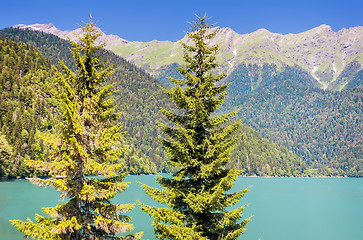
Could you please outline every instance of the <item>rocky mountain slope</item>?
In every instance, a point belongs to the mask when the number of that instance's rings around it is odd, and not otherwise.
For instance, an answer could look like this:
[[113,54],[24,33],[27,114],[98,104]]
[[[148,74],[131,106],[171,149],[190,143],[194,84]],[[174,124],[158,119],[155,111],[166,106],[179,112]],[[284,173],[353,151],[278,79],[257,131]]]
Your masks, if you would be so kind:
[[[297,34],[290,34],[284,35],[270,32],[264,28],[248,34],[239,34],[228,28],[221,28],[216,36],[210,40],[210,45],[220,44],[220,52],[218,57],[220,64],[218,71],[231,74],[242,65],[255,65],[261,69],[264,64],[276,65],[276,71],[281,72],[288,66],[296,65],[308,73],[317,81],[316,86],[325,89],[342,90],[357,74],[362,69],[363,61],[363,27],[359,26],[334,32],[330,26],[322,25],[308,31]],[[108,42],[106,48],[123,57],[156,76],[162,75],[165,70],[183,63],[181,45],[177,42],[165,41],[137,42],[130,42],[114,35],[103,35],[100,40]],[[13,27],[23,28],[51,33],[65,39],[74,39],[74,33],[80,33],[80,28],[73,31],[61,31],[52,24],[37,24],[25,26],[21,24]],[[179,41],[188,42],[187,36]]]

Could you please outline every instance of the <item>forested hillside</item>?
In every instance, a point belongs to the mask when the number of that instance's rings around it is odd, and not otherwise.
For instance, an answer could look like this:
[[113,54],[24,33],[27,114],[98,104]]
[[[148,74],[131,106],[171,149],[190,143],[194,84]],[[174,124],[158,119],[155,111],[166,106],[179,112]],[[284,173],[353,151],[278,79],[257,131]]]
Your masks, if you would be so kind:
[[[355,76],[356,80],[350,82],[354,88],[338,92],[326,91],[316,88],[316,81],[307,73],[297,66],[286,66],[280,74],[274,65],[266,65],[260,67],[256,65],[240,66],[222,82],[229,83],[229,94],[222,110],[239,109],[239,118],[244,118],[244,123],[259,131],[265,139],[252,129],[244,127],[241,139],[232,156],[230,165],[245,169],[245,175],[300,175],[317,173],[307,168],[319,169],[319,174],[347,174],[351,176],[362,176],[362,88],[358,87],[361,80],[361,72]],[[25,176],[28,172],[22,164],[22,159],[40,155],[44,157],[42,141],[36,138],[36,130],[51,129],[53,115],[47,97],[44,81],[51,79],[49,71],[51,64],[56,64],[59,58],[70,66],[73,64],[68,42],[52,35],[34,31],[14,29],[3,29],[0,35],[25,42],[40,49],[47,59],[43,57],[35,48],[3,40],[3,44],[9,46],[3,47],[2,62],[2,113],[2,130],[16,157],[16,169],[22,169],[14,175]],[[106,52],[105,56],[115,68],[115,74],[110,77],[109,81],[114,82],[118,92],[115,98],[118,109],[122,114],[120,120],[124,126],[125,136],[124,144],[127,149],[124,153],[125,167],[133,173],[147,173],[170,170],[164,162],[165,154],[158,140],[161,133],[156,121],[164,121],[159,112],[160,107],[172,108],[157,80],[127,61],[110,52]],[[164,80],[167,84],[167,76],[178,76],[176,64],[165,69]],[[30,105],[42,109],[43,113],[28,111]],[[44,117],[36,123],[37,113]],[[284,145],[280,147],[272,142]]]
[[[122,157],[125,161],[125,170],[129,170],[132,173],[149,173],[158,171],[162,171],[166,172],[170,170],[165,161],[165,153],[157,138],[162,134],[160,129],[157,125],[157,121],[164,121],[159,112],[161,107],[170,108],[172,107],[170,103],[157,80],[153,78],[142,70],[110,52],[106,52],[105,57],[114,67],[116,71],[108,80],[114,83],[118,93],[114,96],[118,111],[123,112],[119,120],[124,125],[124,137],[123,144],[125,151]],[[245,128],[243,137],[248,135],[248,144],[244,143],[238,146],[234,152],[230,165],[237,166],[241,168],[247,167],[244,163],[247,156],[248,159],[249,170],[244,174],[270,175],[283,173],[290,175],[295,171],[295,175],[301,175],[302,171],[297,174],[296,168],[290,166],[300,165],[300,159],[290,151],[275,144],[263,138],[253,130],[249,128]],[[9,38],[29,44],[38,48],[49,60],[42,60],[47,62],[47,67],[50,68],[50,63],[57,64],[60,59],[72,68],[73,62],[71,54],[69,51],[70,44],[68,42],[50,34],[45,34],[41,32],[9,28],[0,31],[1,36]],[[275,172],[266,168],[266,163],[270,164],[271,169],[275,168],[280,171]],[[278,157],[281,160],[279,164],[275,161]],[[13,114],[13,111],[7,111],[7,114]]]
[[[118,92],[114,97],[117,110],[123,112],[119,120],[124,126],[124,134],[125,138],[124,143],[126,150],[123,157],[126,157],[126,165],[132,173],[147,173],[156,172],[158,167],[164,160],[164,152],[156,139],[160,131],[157,126],[157,122],[162,120],[159,111],[161,107],[167,107],[169,102],[163,92],[160,83],[148,74],[121,58],[110,52],[105,52],[104,59],[106,59],[114,66],[115,72],[108,80],[108,83],[114,83],[115,87]],[[26,30],[12,29],[5,29],[0,32],[1,36],[27,43],[39,49],[47,58],[53,64],[57,64],[59,60],[63,61],[74,70],[72,54],[69,50],[70,46],[68,42],[53,35]]]
[[244,118],[245,123],[260,132],[264,136],[291,149],[306,161],[307,165],[317,169],[324,174],[346,174],[350,176],[363,176],[363,85],[357,87],[341,91],[322,90],[314,87],[314,82],[311,76],[298,67],[286,67],[282,73],[276,73],[273,66],[266,66],[262,69],[256,68],[255,74],[270,76],[254,80],[251,76],[251,72],[247,71],[248,67],[242,66],[239,71],[232,74],[226,81],[230,82],[230,92],[224,105],[226,109],[239,109],[239,118]]
[[[327,90],[320,89],[316,79],[298,66],[285,66],[279,69],[275,64],[241,64],[222,82],[229,85],[229,93],[223,106],[220,111],[239,110],[238,118],[243,118],[245,124],[257,130],[262,136],[287,147],[303,159],[308,166],[317,170],[320,174],[333,175],[363,176],[363,105],[362,100],[363,96],[362,89],[363,73],[358,63],[352,62],[338,78],[339,83],[331,85]],[[165,76],[179,77],[176,70],[178,65],[174,64],[166,67],[160,72],[159,79],[168,86],[171,84]],[[351,79],[345,86],[345,90],[337,91],[335,87],[341,85],[344,79]]]
[[0,178],[15,177],[24,177],[30,174],[29,170],[24,164],[24,159],[45,159],[47,152],[43,142],[37,135],[37,131],[42,131],[51,130],[54,124],[54,107],[50,98],[47,87],[52,81],[52,77],[50,69],[51,65],[35,47],[27,45],[23,43],[16,43],[10,40],[5,40],[0,38],[0,158]]

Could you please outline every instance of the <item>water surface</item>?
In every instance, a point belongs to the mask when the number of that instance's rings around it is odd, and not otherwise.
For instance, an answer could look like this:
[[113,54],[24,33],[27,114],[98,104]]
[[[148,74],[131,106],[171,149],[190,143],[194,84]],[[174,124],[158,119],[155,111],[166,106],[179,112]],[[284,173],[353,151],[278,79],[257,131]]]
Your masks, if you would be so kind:
[[[254,219],[248,224],[246,232],[238,239],[255,240],[260,238],[264,240],[324,240],[363,239],[363,178],[262,178],[238,177],[232,191],[239,191],[251,185],[251,189],[238,205],[249,204],[244,212],[244,219],[252,215]],[[42,214],[41,207],[55,206],[58,202],[59,193],[51,188],[38,187],[25,180],[18,181],[0,182],[0,240],[18,240],[23,239],[23,234],[14,229],[9,222],[10,219],[20,219],[25,221],[27,217],[34,219],[34,213]],[[156,187],[155,176],[127,176],[126,181],[130,182],[130,187],[123,193],[116,196],[113,202],[122,203],[134,203],[138,201],[152,205],[158,205],[145,194],[137,181]],[[152,219],[138,209],[137,203],[134,210],[129,215],[133,216],[132,221],[136,231],[144,231],[144,239],[155,239],[151,225]]]

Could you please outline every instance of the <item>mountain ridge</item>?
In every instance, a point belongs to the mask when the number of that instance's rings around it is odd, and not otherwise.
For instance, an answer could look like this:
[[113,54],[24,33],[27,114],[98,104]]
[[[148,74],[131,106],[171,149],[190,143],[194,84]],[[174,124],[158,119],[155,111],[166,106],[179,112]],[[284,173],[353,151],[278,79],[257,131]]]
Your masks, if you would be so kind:
[[[210,40],[209,44],[213,45],[218,43],[221,47],[218,56],[220,65],[217,69],[217,73],[224,72],[230,74],[241,64],[256,64],[260,66],[264,64],[274,64],[280,69],[287,65],[290,66],[297,65],[310,74],[322,89],[326,89],[333,83],[338,80],[339,84],[334,84],[336,90],[340,90],[345,87],[347,81],[340,82],[339,78],[347,66],[354,61],[360,65],[357,72],[362,69],[363,61],[363,26],[358,26],[334,32],[330,26],[324,24],[301,33],[291,34],[273,33],[263,28],[250,33],[240,34],[228,27],[220,28],[215,37]],[[106,49],[111,51],[142,68],[153,75],[158,77],[163,69],[175,63],[181,65],[183,64],[181,45],[177,42],[153,40],[149,42],[133,41],[128,41],[115,35],[102,34],[100,41],[107,41]],[[73,33],[79,34],[80,29],[69,31],[61,31],[51,24],[16,25],[13,27],[24,28],[53,34],[65,39],[72,39]],[[185,36],[179,41],[188,42],[187,36]]]
[[[74,30],[67,30],[63,31],[55,27],[53,23],[48,23],[50,24],[32,24],[30,25],[20,24],[13,26],[13,28],[28,29],[28,30],[39,31],[55,35],[65,40],[75,41],[78,38],[76,37],[82,34],[82,29],[78,28]],[[103,42],[108,41],[108,46],[111,46],[115,44],[124,44],[130,42],[124,39],[123,39],[116,35],[108,35],[104,34],[99,28],[97,29],[101,32],[101,36],[96,40],[98,44]]]

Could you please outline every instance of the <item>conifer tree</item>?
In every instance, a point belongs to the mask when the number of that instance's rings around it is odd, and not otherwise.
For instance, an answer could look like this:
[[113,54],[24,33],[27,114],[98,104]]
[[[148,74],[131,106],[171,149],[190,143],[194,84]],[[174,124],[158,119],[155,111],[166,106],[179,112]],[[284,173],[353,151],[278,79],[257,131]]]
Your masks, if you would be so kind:
[[218,82],[225,77],[225,74],[214,76],[212,71],[217,67],[216,58],[218,46],[208,46],[208,41],[214,37],[217,31],[207,21],[206,17],[199,17],[191,25],[191,32],[187,33],[191,44],[181,42],[184,50],[185,67],[179,68],[179,72],[183,75],[183,79],[171,79],[174,84],[174,88],[165,91],[180,110],[177,114],[163,109],[162,111],[166,118],[172,122],[172,126],[160,124],[163,131],[169,136],[169,140],[161,140],[170,157],[168,161],[170,165],[180,169],[170,178],[159,176],[156,181],[162,186],[162,190],[143,185],[144,191],[155,200],[169,206],[165,208],[153,207],[140,203],[141,209],[154,218],[153,224],[156,235],[159,239],[193,239],[226,240],[237,239],[245,230],[246,225],[250,219],[241,220],[244,205],[233,210],[226,209],[235,204],[244,196],[248,189],[233,193],[228,193],[239,173],[238,169],[226,169],[225,165],[229,162],[230,155],[237,138],[235,132],[241,122],[236,122],[232,124],[227,123],[237,112],[219,116],[212,116],[213,112],[221,105],[226,94],[227,85],[217,86]]
[[[115,144],[120,138],[120,126],[113,123],[117,118],[113,101],[109,96],[114,92],[111,85],[104,85],[105,80],[113,73],[112,66],[106,66],[101,59],[104,44],[96,45],[96,39],[102,34],[92,21],[83,26],[83,36],[79,36],[79,43],[73,43],[72,53],[78,70],[75,74],[64,63],[60,61],[60,69],[56,68],[57,86],[53,92],[60,105],[63,121],[58,123],[60,131],[53,136],[51,162],[35,161],[29,161],[28,164],[37,169],[49,172],[51,179],[33,179],[32,182],[43,185],[50,185],[62,192],[61,197],[66,198],[67,202],[56,206],[43,208],[43,212],[49,216],[36,215],[34,222],[29,219],[26,221],[14,220],[10,221],[28,237],[39,239],[68,239],[72,240],[89,239],[135,239],[136,235],[128,234],[122,237],[117,234],[133,230],[133,226],[129,222],[130,218],[125,213],[133,208],[132,204],[114,204],[109,200],[127,187],[127,183],[121,181],[126,176],[117,174],[121,166],[115,162],[120,154],[120,149],[115,148]],[[103,177],[86,177],[90,175],[100,175]]]

